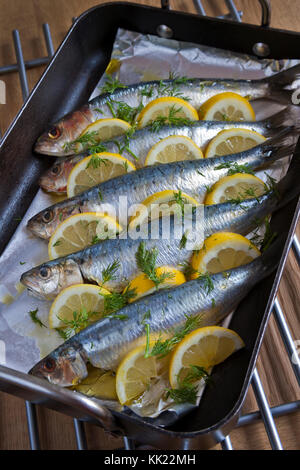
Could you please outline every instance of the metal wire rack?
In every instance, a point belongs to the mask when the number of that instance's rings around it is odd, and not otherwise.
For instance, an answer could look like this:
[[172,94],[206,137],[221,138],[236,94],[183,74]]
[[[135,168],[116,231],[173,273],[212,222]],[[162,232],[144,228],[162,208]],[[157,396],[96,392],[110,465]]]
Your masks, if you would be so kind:
[[[239,427],[246,426],[258,420],[262,420],[265,426],[266,431],[272,450],[284,450],[275,423],[275,418],[290,414],[300,410],[300,400],[273,407],[270,407],[257,370],[255,368],[251,382],[259,410],[245,415],[241,415],[236,426]],[[24,60],[20,38],[19,31],[15,29],[12,33],[17,63],[0,67],[0,75],[15,72],[19,72],[20,83],[23,99],[25,101],[29,93],[26,70],[37,66],[47,65],[54,53],[54,49],[49,26],[48,24],[43,24],[43,33],[48,55],[44,57],[27,61]],[[273,313],[294,373],[298,383],[300,386],[300,359],[293,339],[278,299],[276,299],[273,306]],[[35,405],[27,401],[25,402],[30,446],[32,450],[36,450],[40,449],[39,433]],[[74,427],[77,446],[78,450],[84,450],[88,448],[86,436],[83,422],[74,418]],[[241,22],[242,20],[243,12],[237,10],[236,6],[233,0],[224,0],[228,10],[227,14],[221,17],[226,18]],[[266,0],[260,0],[262,7],[262,25],[268,25],[270,20]],[[299,266],[300,264],[300,244],[296,236],[294,236],[293,243],[293,249]],[[124,437],[124,450],[132,450],[137,448],[138,444],[128,437]],[[234,450],[231,441],[230,436],[224,436],[221,446],[223,450]],[[206,15],[202,2],[199,0],[194,0],[194,4],[197,12],[201,15]],[[162,8],[169,8],[169,0],[161,0]]]

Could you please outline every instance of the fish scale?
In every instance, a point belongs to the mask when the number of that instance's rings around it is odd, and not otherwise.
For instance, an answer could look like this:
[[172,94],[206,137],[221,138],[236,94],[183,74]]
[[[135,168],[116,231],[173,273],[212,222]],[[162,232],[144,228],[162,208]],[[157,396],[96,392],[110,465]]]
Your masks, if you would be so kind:
[[254,285],[272,272],[276,267],[279,260],[281,251],[278,247],[279,240],[265,254],[246,265],[211,276],[213,290],[208,292],[204,280],[200,279],[187,282],[179,286],[167,290],[160,290],[149,296],[132,303],[119,310],[118,314],[124,316],[124,320],[107,317],[94,323],[77,334],[55,350],[31,369],[30,373],[46,378],[51,382],[65,386],[72,385],[87,376],[87,362],[98,368],[109,370],[115,369],[126,353],[145,341],[145,322],[149,325],[151,334],[170,333],[175,329],[183,325],[187,317],[201,315],[201,326],[216,324],[229,314],[250,291]]
[[[224,165],[229,164],[248,165],[249,169],[259,168],[269,164],[278,159],[291,154],[295,146],[295,138],[291,128],[286,128],[275,137],[249,150],[240,153],[215,158],[176,162],[145,167],[112,179],[97,185],[72,198],[63,201],[47,208],[30,219],[27,226],[35,235],[45,239],[49,239],[59,224],[71,215],[83,212],[107,212],[114,217],[119,216],[120,225],[127,226],[127,219],[122,216],[127,212],[126,207],[121,206],[120,197],[126,196],[126,205],[129,210],[132,205],[142,203],[149,195],[166,190],[179,190],[196,198],[198,202],[202,202],[208,187],[227,174],[228,169]],[[224,166],[216,171],[216,168],[220,165]]]
[[[78,138],[91,122],[108,117],[112,117],[111,109],[106,105],[109,102],[120,101],[136,108],[140,103],[146,105],[155,98],[165,96],[174,96],[187,98],[190,104],[197,109],[206,101],[217,94],[225,92],[234,92],[251,99],[267,98],[290,105],[292,91],[284,88],[288,85],[292,85],[299,75],[300,66],[297,65],[273,76],[258,80],[208,79],[195,78],[166,80],[140,83],[113,90],[112,93],[104,93],[93,99],[79,109],[72,112],[53,125],[50,130],[40,136],[35,146],[35,151],[42,154],[61,156],[73,153],[71,149],[67,151],[65,146]],[[151,96],[145,96],[145,92],[152,90]]]
[[[183,233],[182,219],[174,219],[173,215],[170,220],[170,232],[167,237],[163,237],[163,226],[165,218],[149,222],[137,237],[135,232],[122,232],[118,238],[104,241],[76,253],[45,263],[26,272],[21,276],[21,281],[29,290],[32,294],[40,298],[47,298],[55,296],[65,287],[85,281],[94,281],[102,283],[102,272],[114,262],[119,261],[120,267],[117,273],[117,280],[106,282],[105,287],[111,290],[121,290],[128,284],[128,280],[133,279],[139,272],[135,257],[140,241],[144,241],[146,249],[157,248],[158,253],[156,265],[161,266],[165,265],[178,266],[190,260],[192,251],[180,245],[180,237],[175,238],[175,229],[179,227]],[[225,231],[233,232],[245,235],[257,227],[258,221],[262,220],[276,209],[285,205],[299,193],[300,188],[298,183],[300,162],[299,156],[295,155],[288,173],[276,186],[273,190],[257,198],[247,199],[240,204],[231,201],[219,204],[197,207],[194,217],[201,217],[200,237],[206,238],[216,232]],[[156,229],[158,234],[156,238],[152,237],[152,229]],[[40,274],[46,268],[46,279]]]

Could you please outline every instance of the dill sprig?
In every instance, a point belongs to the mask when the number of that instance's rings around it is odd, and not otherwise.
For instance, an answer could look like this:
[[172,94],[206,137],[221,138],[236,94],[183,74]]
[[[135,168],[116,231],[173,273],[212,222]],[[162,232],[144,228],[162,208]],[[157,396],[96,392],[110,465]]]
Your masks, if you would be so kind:
[[217,170],[228,168],[227,176],[228,175],[229,176],[238,173],[243,173],[255,175],[253,171],[247,163],[245,164],[238,164],[235,162],[229,161],[231,162],[225,162],[213,168]]
[[184,262],[179,265],[183,267],[183,272],[185,277],[189,279],[192,275],[192,274],[196,274],[198,271],[192,266],[191,262],[187,261]]
[[119,269],[121,265],[119,261],[117,260],[115,260],[104,269],[102,271],[102,281],[101,285],[103,285],[108,282],[117,279],[116,273]]
[[192,125],[193,120],[192,122],[190,119],[182,117],[178,117],[177,115],[181,110],[183,108],[176,108],[174,104],[169,110],[169,112],[168,116],[159,116],[154,120],[150,123],[150,131],[152,132],[156,132],[160,131],[162,127],[166,125],[178,127],[179,126],[183,126]]
[[162,338],[158,338],[154,345],[150,354],[150,356],[158,356],[158,358],[162,358],[168,355],[179,342],[189,333],[195,329],[200,326],[201,320],[201,315],[193,316],[189,316],[185,315],[186,321],[184,325],[176,330],[175,331],[172,337],[162,341]]
[[87,165],[86,168],[90,168],[91,167],[95,169],[99,168],[101,164],[107,165],[107,159],[104,159],[99,156],[100,155],[94,154],[93,154],[90,159],[90,160]]
[[166,398],[170,398],[177,404],[187,403],[196,404],[198,387],[196,385],[188,384],[189,385],[178,387],[180,388],[174,389],[170,389],[168,388],[164,391],[166,391]]
[[153,248],[147,251],[146,247],[145,242],[141,242],[136,253],[136,260],[138,268],[154,283],[156,288],[166,280],[174,277],[174,274],[166,272],[161,274],[159,277],[157,274],[156,266],[156,262],[158,255],[158,251],[156,247]]
[[128,88],[128,86],[124,84],[117,79],[115,79],[111,76],[108,76],[105,83],[101,89],[101,93],[106,93],[110,94],[114,93],[116,89],[120,89],[120,88],[124,89]]
[[116,140],[110,141],[118,147],[118,153],[122,155],[124,151],[126,151],[136,160],[140,159],[139,158],[138,156],[134,154],[134,152],[130,149],[129,145],[131,140],[134,139],[134,134],[136,130],[137,126],[136,124],[133,124],[130,129],[126,132],[120,141]]
[[208,294],[214,290],[214,285],[210,275],[207,273],[203,274],[199,274],[198,279],[203,281],[203,287],[206,291],[207,295]]
[[80,311],[79,312],[75,311],[73,313],[73,318],[70,320],[63,319],[58,316],[57,317],[68,329],[67,328],[66,334],[67,334],[69,338],[70,336],[74,331],[75,334],[85,328],[91,323],[93,315],[94,316],[99,315],[99,312],[94,312],[92,311],[88,312],[85,307],[82,307]]
[[191,365],[187,374],[183,380],[179,380],[178,388],[174,389],[166,389],[166,398],[170,397],[177,404],[190,402],[189,403],[195,404],[197,399],[197,391],[198,387],[193,382],[198,381],[203,378],[205,382],[209,382],[210,378],[205,368],[195,365]]
[[104,315],[109,317],[112,313],[113,314],[127,305],[129,301],[130,300],[134,299],[136,296],[136,289],[130,289],[130,284],[127,289],[122,293],[113,292],[109,294],[104,294],[100,292],[100,293],[104,298]]
[[110,100],[107,104],[114,118],[122,119],[123,120],[131,124],[135,124],[137,116],[142,110],[144,106],[141,102],[137,107],[133,107],[128,104],[127,103],[122,101]]
[[184,249],[186,246],[188,238],[186,233],[183,233],[183,234],[179,243],[179,247],[180,249]]
[[[262,220],[256,220],[257,227],[254,231],[254,233],[250,240],[253,243],[257,246],[262,253],[266,251],[270,246],[278,235],[278,233],[277,232],[273,232],[270,225],[270,221],[268,216],[267,216]],[[257,233],[261,225],[264,225],[265,229],[265,231],[264,236],[261,236]]]
[[34,309],[36,310],[29,311],[29,315],[30,315],[32,321],[37,324],[41,327],[43,327],[47,328],[38,317],[37,315],[38,311],[38,308]]
[[76,150],[76,146],[77,144],[81,144],[85,149],[88,149],[90,154],[99,153],[103,152],[107,150],[105,146],[103,144],[99,143],[99,139],[98,134],[96,131],[90,131],[92,132],[87,132],[82,135],[73,141],[65,143],[63,147],[66,152],[69,151],[74,151]]

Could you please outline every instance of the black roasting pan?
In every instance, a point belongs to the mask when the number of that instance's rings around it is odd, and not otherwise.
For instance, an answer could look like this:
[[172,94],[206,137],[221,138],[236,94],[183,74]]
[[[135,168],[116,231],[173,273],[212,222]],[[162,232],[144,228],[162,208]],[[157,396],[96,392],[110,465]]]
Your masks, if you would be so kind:
[[[165,25],[174,39],[212,46],[253,55],[253,46],[258,43],[268,44],[270,52],[269,57],[276,59],[300,59],[300,34],[263,27],[204,17],[128,3],[118,2],[95,7],[82,14],[75,22],[44,73],[2,140],[0,147],[0,252],[2,252],[16,229],[16,219],[24,214],[38,190],[38,178],[53,160],[46,157],[37,157],[32,150],[33,144],[48,124],[87,101],[109,62],[115,35],[119,27],[143,33],[155,34],[159,31],[166,31]],[[0,390],[13,394],[73,416],[97,422],[107,429],[162,449],[194,449],[207,448],[222,440],[235,425],[250,383],[251,377],[278,287],[299,214],[300,203],[296,198],[272,217],[272,228],[283,235],[282,255],[279,267],[275,273],[255,287],[239,306],[230,323],[230,327],[239,333],[245,341],[246,347],[213,370],[213,386],[207,388],[198,408],[168,428],[162,428],[132,415],[112,411],[100,406],[97,401],[76,393],[51,385],[40,379],[0,366]]]

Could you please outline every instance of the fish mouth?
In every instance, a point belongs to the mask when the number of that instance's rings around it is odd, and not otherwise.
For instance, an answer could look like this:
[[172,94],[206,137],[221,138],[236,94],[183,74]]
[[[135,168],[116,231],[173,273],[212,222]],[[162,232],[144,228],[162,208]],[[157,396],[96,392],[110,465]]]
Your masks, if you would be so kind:
[[49,236],[46,230],[43,226],[42,222],[39,222],[35,217],[37,216],[35,216],[27,222],[27,229],[36,236],[47,240],[49,237]]
[[29,293],[30,294],[36,298],[43,300],[45,299],[45,296],[39,291],[41,290],[37,290],[38,288],[29,278],[29,276],[25,273],[21,275],[20,282],[25,286]]
[[58,150],[57,148],[40,142],[37,142],[34,147],[34,151],[39,154],[46,155],[63,157],[64,156],[70,155],[73,154],[65,151],[64,151],[60,146]]
[[[64,353],[55,360],[51,355],[46,357],[33,366],[28,373],[28,374],[45,379],[52,384],[67,387],[77,384],[82,380],[87,377],[88,373],[86,362],[79,352],[71,348],[70,353],[66,352]],[[53,371],[49,372],[45,370],[45,366],[49,360],[54,364]]]

